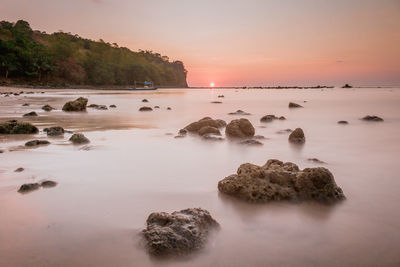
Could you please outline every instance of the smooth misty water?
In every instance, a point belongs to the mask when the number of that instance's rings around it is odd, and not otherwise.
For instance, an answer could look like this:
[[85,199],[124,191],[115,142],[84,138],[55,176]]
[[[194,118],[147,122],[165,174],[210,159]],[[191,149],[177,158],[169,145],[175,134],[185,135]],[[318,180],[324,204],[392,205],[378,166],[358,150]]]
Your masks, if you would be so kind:
[[[51,145],[34,149],[20,149],[25,141],[38,137],[48,139],[42,132],[36,136],[0,136],[0,148],[6,151],[0,155],[0,266],[275,266],[395,266],[400,264],[400,179],[399,175],[400,155],[400,89],[266,90],[194,90],[171,89],[152,92],[53,90],[45,93],[5,97],[0,95],[0,121],[17,118],[30,111],[38,112],[39,118],[23,118],[41,127],[59,125],[69,130],[82,131],[92,141],[85,149],[68,143],[69,133],[62,138],[50,138]],[[315,157],[325,161],[347,197],[346,201],[334,206],[305,203],[299,204],[281,203],[251,205],[218,194],[217,182],[235,172],[240,163],[249,162],[260,165],[272,158],[294,162],[301,168],[320,166],[307,160]],[[154,211],[174,211],[190,207],[201,207],[208,210],[222,227],[203,250],[182,261],[161,261],[152,259],[141,246],[138,234],[144,227],[147,216]],[[247,118],[255,125],[256,133],[267,137],[262,147],[246,147],[230,141],[212,142],[191,136],[181,139],[175,139],[165,133],[175,133],[191,122],[206,116],[228,120],[239,118],[226,113],[241,109],[251,113]],[[39,108],[46,103],[60,109],[65,102],[80,96],[89,97],[89,104],[116,104],[118,108],[105,111],[88,109],[87,113],[44,112]],[[55,188],[38,190],[24,195],[17,193],[20,184],[51,178],[59,183]],[[302,127],[306,135],[306,144],[301,147],[291,146],[287,140],[288,135],[275,133],[280,129]],[[261,124],[258,119],[267,114],[284,115],[288,120]],[[365,122],[358,119],[368,114],[381,116],[386,120],[382,123]],[[160,105],[160,109],[145,113],[137,111],[143,104],[151,106]],[[303,109],[288,110],[289,100],[305,105]],[[337,120],[348,120],[350,125],[337,125]],[[12,172],[20,166],[26,170],[21,173]],[[142,98],[147,98],[151,103],[141,103]],[[31,103],[30,107],[21,107],[24,102]],[[210,104],[218,99],[224,104]],[[226,98],[217,98],[222,93]]]

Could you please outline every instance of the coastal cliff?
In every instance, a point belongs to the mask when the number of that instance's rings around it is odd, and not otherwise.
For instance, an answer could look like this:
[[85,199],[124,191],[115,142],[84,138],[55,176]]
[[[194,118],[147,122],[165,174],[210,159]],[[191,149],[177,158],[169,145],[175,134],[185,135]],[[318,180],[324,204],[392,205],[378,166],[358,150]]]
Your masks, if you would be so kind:
[[58,32],[50,34],[40,31],[32,30],[28,22],[20,20],[15,23],[0,21],[0,83],[4,85],[10,85],[14,84],[40,86],[60,86],[79,85],[102,86],[106,85],[119,86],[130,86],[136,82],[151,81],[157,86],[166,86],[187,87],[186,77],[187,72],[182,61],[170,61],[168,57],[149,51],[142,51],[134,52],[125,47],[119,47],[116,43],[110,44],[102,40],[94,41],[70,33]]

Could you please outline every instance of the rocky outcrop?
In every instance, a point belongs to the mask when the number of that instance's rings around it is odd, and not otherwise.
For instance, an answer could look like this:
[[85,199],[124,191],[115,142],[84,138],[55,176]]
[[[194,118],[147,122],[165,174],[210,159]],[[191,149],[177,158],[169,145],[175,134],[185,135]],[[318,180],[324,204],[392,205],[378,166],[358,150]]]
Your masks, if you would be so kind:
[[24,117],[32,117],[37,116],[39,115],[35,112],[34,111],[27,113],[22,116]]
[[231,112],[227,114],[229,115],[251,115],[251,114],[246,112],[242,110],[238,110],[235,112]]
[[239,144],[253,146],[259,146],[263,145],[263,143],[257,140],[253,139],[249,139],[239,142]]
[[171,256],[182,256],[187,255],[194,251],[198,250],[204,247],[211,231],[219,228],[219,224],[213,219],[208,211],[198,208],[194,208],[174,212],[170,214],[165,212],[155,212],[150,214],[146,222],[148,226],[142,231],[149,253],[152,255],[160,257]]
[[32,140],[25,143],[26,148],[27,147],[33,147],[41,145],[46,145],[50,144],[50,142],[46,140]]
[[292,102],[290,102],[288,106],[290,108],[302,108],[304,107],[296,103]]
[[88,100],[87,98],[79,97],[79,98],[73,101],[68,101],[70,102],[65,103],[62,109],[64,111],[70,112],[73,111],[86,111],[86,108]]
[[292,143],[305,143],[305,136],[303,130],[300,128],[296,128],[289,136],[288,140]]
[[209,117],[205,117],[200,120],[196,122],[194,122],[188,125],[184,128],[187,131],[192,133],[196,133],[200,135],[204,135],[208,133],[213,133],[221,135],[219,129],[224,127],[225,125],[226,127],[226,122],[222,120],[217,119],[215,120]]
[[12,120],[0,124],[0,134],[35,134],[39,132],[38,128],[33,125],[29,123],[21,122],[16,121],[18,120]]
[[271,122],[275,120],[285,120],[287,119],[283,116],[278,117],[274,115],[270,114],[271,115],[266,115],[261,118],[260,121],[263,122]]
[[42,130],[47,133],[47,136],[60,136],[64,134],[64,129],[62,127],[58,126],[53,126],[55,127],[46,128]]
[[287,200],[300,201],[309,200],[321,202],[332,203],[345,198],[342,189],[336,185],[333,175],[328,169],[322,167],[300,170],[296,164],[289,162],[285,163],[275,159],[270,159],[263,167],[248,163],[243,164],[237,169],[237,174],[233,174],[218,182],[218,191],[249,202],[253,202],[266,203],[264,202]]
[[76,133],[72,135],[69,140],[70,141],[74,144],[85,144],[90,142],[90,140],[81,133]]
[[364,117],[363,116],[362,120],[367,121],[371,121],[380,122],[385,121],[382,118],[374,115],[368,115]]
[[250,121],[244,118],[233,120],[226,126],[225,132],[226,136],[236,138],[250,138],[254,136],[255,132],[255,130],[253,126]]
[[50,111],[54,109],[53,107],[47,104],[43,106],[42,105],[42,110],[50,112],[48,111]]
[[140,108],[139,111],[143,111],[141,112],[146,111],[150,111],[154,110],[150,107],[144,106]]

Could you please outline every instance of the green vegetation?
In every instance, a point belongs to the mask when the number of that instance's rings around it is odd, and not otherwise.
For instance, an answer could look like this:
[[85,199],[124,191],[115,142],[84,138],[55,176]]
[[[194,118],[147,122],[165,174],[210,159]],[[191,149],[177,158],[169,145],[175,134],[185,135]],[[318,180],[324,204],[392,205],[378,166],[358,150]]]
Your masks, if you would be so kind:
[[15,23],[0,21],[0,80],[4,83],[27,83],[37,85],[61,86],[70,85],[133,85],[135,82],[151,81],[157,86],[172,86],[187,87],[186,78],[186,71],[181,61],[170,62],[168,57],[149,51],[134,52],[124,47],[119,47],[116,43],[112,44],[106,43],[102,40],[96,41],[85,39],[70,33],[58,32],[50,34],[32,30],[28,22],[20,20]]

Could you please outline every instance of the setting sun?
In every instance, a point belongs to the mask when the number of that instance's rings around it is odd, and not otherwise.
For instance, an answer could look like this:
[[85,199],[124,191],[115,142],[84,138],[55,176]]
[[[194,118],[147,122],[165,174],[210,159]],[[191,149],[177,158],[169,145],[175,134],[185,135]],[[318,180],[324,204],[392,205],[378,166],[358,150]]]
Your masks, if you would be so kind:
[[214,87],[215,86],[214,82],[211,82],[210,85],[210,87]]

